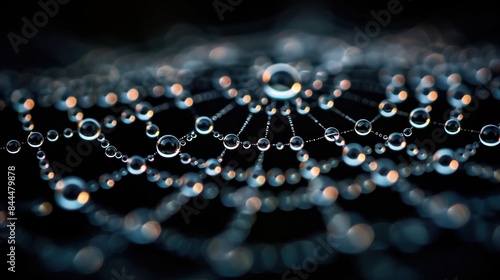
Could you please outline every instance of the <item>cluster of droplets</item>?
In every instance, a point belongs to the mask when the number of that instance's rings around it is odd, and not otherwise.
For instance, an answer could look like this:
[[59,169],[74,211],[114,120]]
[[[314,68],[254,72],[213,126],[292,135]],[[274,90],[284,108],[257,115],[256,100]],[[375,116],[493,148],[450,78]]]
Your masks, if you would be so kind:
[[[360,57],[361,50],[351,47],[342,51],[342,60],[337,52],[328,50],[323,62],[313,65],[305,59],[290,58],[290,63],[275,62],[269,57],[247,57],[239,53],[239,48],[224,46],[206,47],[206,60],[165,63],[151,71],[126,72],[120,79],[114,75],[121,70],[111,65],[96,67],[106,75],[92,83],[103,83],[90,94],[69,94],[77,86],[56,80],[47,85],[37,80],[34,93],[25,88],[13,88],[7,98],[7,103],[18,114],[23,130],[27,132],[26,141],[11,140],[1,149],[10,154],[18,154],[25,143],[36,150],[42,177],[54,191],[54,201],[61,209],[84,212],[92,224],[108,232],[123,232],[130,242],[141,244],[156,244],[168,251],[203,258],[222,276],[239,276],[255,269],[254,258],[267,252],[276,252],[272,264],[281,258],[283,263],[291,262],[285,253],[295,248],[293,244],[280,247],[270,244],[265,247],[244,243],[258,212],[287,211],[317,207],[324,216],[326,243],[339,252],[350,254],[360,253],[369,249],[379,229],[340,207],[336,200],[352,200],[375,191],[377,187],[391,189],[398,192],[405,203],[417,208],[422,217],[430,218],[438,228],[461,228],[470,219],[472,209],[455,194],[439,193],[430,195],[411,181],[410,176],[420,176],[428,172],[451,175],[462,167],[472,176],[481,176],[495,183],[500,182],[500,169],[488,165],[482,166],[471,161],[478,148],[496,150],[500,143],[500,126],[493,123],[471,128],[463,125],[464,112],[477,96],[472,90],[488,86],[495,103],[500,97],[494,64],[477,69],[471,81],[469,68],[461,71],[444,63],[436,64],[429,70],[429,64],[439,54],[431,53],[407,72],[395,67],[397,59],[372,66],[369,54]],[[101,148],[105,157],[118,159],[124,167],[87,181],[75,176],[61,176],[59,167],[49,161],[43,149],[47,142],[60,142],[75,136],[80,137],[79,150],[94,144]],[[178,213],[190,200],[201,199],[207,200],[220,199],[225,207],[234,208],[236,213],[226,229],[216,236],[204,239],[195,239],[171,229],[164,228],[161,223]],[[116,183],[126,177],[142,175],[160,188],[172,190],[153,209],[137,208],[122,216],[91,200],[93,192],[115,188]],[[117,147],[131,143],[112,143],[107,137],[118,125],[143,124],[145,137],[156,140],[149,155],[126,155]],[[411,139],[415,130],[425,131],[431,126],[437,126],[450,136],[470,132],[478,139],[459,148],[441,148],[434,151],[418,145]],[[35,105],[67,112],[68,119],[76,125],[60,131],[51,129],[44,134],[35,130],[35,121],[31,113]],[[379,76],[378,84],[382,91],[368,98],[356,94],[354,66],[368,64]],[[397,223],[391,234],[402,251],[419,248],[431,241],[416,241],[413,235],[402,241],[401,233],[416,228],[427,233],[429,227],[404,220]],[[183,109],[192,115],[192,122],[183,135],[176,135],[161,123],[162,111]],[[220,144],[209,149],[219,149],[220,153],[204,158],[186,153],[196,140],[212,137]],[[264,164],[267,154],[294,152],[296,165],[283,171],[282,167]],[[226,155],[254,149],[257,155],[248,168],[227,164]],[[102,249],[84,246],[75,256],[75,260],[94,259],[100,264],[104,261]],[[119,103],[125,106],[100,120],[87,116],[87,109],[92,107],[111,108]],[[451,109],[443,123],[433,122],[436,102],[444,98]],[[193,93],[192,81],[208,73],[214,74],[206,91]],[[276,119],[286,127],[286,141],[275,141],[271,135]],[[390,119],[404,118],[406,127],[400,129],[378,125],[383,118]],[[215,100],[221,100],[214,115],[199,115],[196,110]],[[334,174],[343,166],[360,172],[354,178],[338,179]],[[299,53],[305,42],[295,41],[287,46],[286,53]],[[246,119],[228,119],[228,113],[237,111],[249,111]],[[246,133],[250,125],[265,127],[258,136],[250,137]],[[312,121],[318,135],[306,134],[302,121]],[[326,145],[325,153],[314,157],[308,152],[316,145]],[[189,166],[189,171],[177,175],[172,169],[177,162]],[[355,102],[359,110],[344,112],[346,102]],[[378,138],[373,145],[362,145],[355,140],[373,139],[372,135]],[[218,70],[219,66],[234,66],[234,71],[203,71],[195,69]],[[37,206],[37,213],[48,213],[48,201]],[[82,274],[95,272],[87,266],[75,265]],[[174,242],[185,242],[188,252],[181,252]],[[166,163],[161,171],[152,167],[152,161]],[[407,112],[403,108],[413,100],[419,103]],[[265,115],[267,123],[255,123],[258,115]],[[142,80],[141,85],[131,85],[137,74]],[[240,68],[238,60],[250,63],[250,67]],[[57,93],[54,98],[48,98],[46,93],[49,89]],[[404,160],[391,158],[391,153],[402,155]],[[317,236],[302,240],[311,245]],[[329,116],[320,120],[318,111]],[[309,251],[303,250],[301,257],[306,258]],[[222,178],[227,184],[219,184]]]

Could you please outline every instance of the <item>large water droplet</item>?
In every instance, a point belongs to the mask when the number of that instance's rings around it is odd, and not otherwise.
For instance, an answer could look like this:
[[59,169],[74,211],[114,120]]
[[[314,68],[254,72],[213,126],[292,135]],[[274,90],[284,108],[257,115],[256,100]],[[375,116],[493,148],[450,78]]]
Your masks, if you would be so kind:
[[384,187],[390,186],[397,182],[399,175],[395,163],[391,160],[386,158],[382,158],[375,161],[370,164],[370,167],[372,167],[372,164],[376,166],[372,169],[371,176],[372,180],[379,186]]
[[441,174],[446,175],[454,173],[458,168],[459,167],[459,163],[455,158],[455,154],[453,150],[447,148],[443,148],[435,152],[433,156],[433,167],[435,171]]
[[325,131],[324,133],[325,139],[331,142],[334,142],[337,138],[338,140],[339,134],[340,136],[338,129],[337,129],[334,127],[328,127]]
[[203,184],[198,174],[193,172],[188,172],[183,175],[180,179],[181,183],[181,193],[186,196],[189,197],[193,197],[199,195],[203,190]]
[[364,162],[366,158],[366,155],[364,154],[364,150],[362,146],[356,143],[350,143],[344,147],[342,151],[342,158],[345,163],[350,166],[358,166]]
[[163,157],[170,158],[174,157],[175,156],[180,152],[180,148],[181,146],[180,142],[175,136],[171,135],[165,135],[158,139],[156,146],[159,155]]
[[390,134],[387,140],[387,143],[390,149],[397,151],[404,149],[406,146],[406,140],[404,136],[399,133],[395,132],[395,133]]
[[128,170],[130,174],[132,174],[136,175],[144,173],[147,169],[146,160],[143,158],[139,156],[136,155],[129,158],[127,162],[127,170]]
[[225,148],[229,150],[233,150],[237,148],[239,146],[240,142],[239,138],[237,135],[233,134],[227,134],[224,138],[223,143]]
[[101,131],[101,128],[99,123],[94,119],[90,118],[85,118],[87,119],[84,119],[78,123],[78,132],[81,138],[85,140],[92,140],[96,139],[99,135]]
[[82,179],[78,177],[71,176],[62,179],[57,182],[55,188],[55,200],[58,205],[63,208],[67,210],[75,210],[79,209],[85,205],[89,201],[90,197],[86,189],[86,183]]
[[304,145],[304,141],[301,137],[297,136],[293,136],[290,140],[290,148],[295,151],[301,150],[302,149]]
[[209,134],[213,129],[214,128],[212,119],[208,117],[204,116],[197,118],[195,122],[195,129],[198,133],[203,134]]
[[461,127],[460,122],[456,119],[451,119],[447,120],[444,126],[445,131],[449,134],[451,135],[455,135],[456,134],[460,131]]
[[391,117],[395,115],[397,111],[397,109],[396,105],[388,100],[384,100],[378,105],[380,115],[384,116],[385,117]]
[[500,128],[494,125],[489,124],[491,125],[487,125],[482,128],[479,134],[479,136],[481,143],[487,146],[495,146],[499,144],[500,142]]
[[27,140],[28,144],[32,147],[36,148],[41,146],[43,144],[44,140],[44,138],[42,134],[38,132],[31,132],[28,137]]
[[426,111],[425,108],[417,108],[413,110],[412,110],[409,116],[409,121],[412,126],[416,128],[425,128],[430,122],[430,117],[429,112]]
[[282,63],[278,63],[270,66],[265,70],[262,76],[262,80],[265,84],[264,89],[264,93],[271,98],[280,100],[289,99],[295,96],[299,93],[301,89],[300,80],[300,76],[297,70],[291,66],[287,64]]
[[372,125],[368,120],[364,119],[361,119],[356,122],[354,127],[355,131],[357,134],[362,136],[366,135],[370,133],[372,129]]
[[14,154],[18,153],[19,152],[21,148],[21,144],[16,140],[10,140],[6,145],[6,149],[9,153]]

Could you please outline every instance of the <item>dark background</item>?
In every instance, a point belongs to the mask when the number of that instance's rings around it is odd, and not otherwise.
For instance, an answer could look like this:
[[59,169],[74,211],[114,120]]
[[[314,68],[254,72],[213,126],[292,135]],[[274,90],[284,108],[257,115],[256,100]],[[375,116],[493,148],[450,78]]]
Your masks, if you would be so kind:
[[[20,70],[38,67],[64,66],[75,61],[87,52],[97,47],[126,48],[143,51],[156,50],[151,44],[145,44],[154,38],[161,37],[175,24],[186,23],[195,25],[209,33],[228,36],[262,32],[282,25],[283,18],[311,9],[331,15],[332,22],[349,30],[356,26],[361,27],[373,19],[369,12],[386,9],[388,1],[261,1],[245,0],[232,11],[224,13],[224,21],[220,20],[211,1],[133,1],[129,0],[85,1],[72,0],[67,5],[60,5],[60,12],[26,44],[21,44],[19,53],[15,54],[7,38],[9,32],[20,33],[23,15],[29,18],[40,9],[36,1],[13,1],[1,4],[0,69],[13,69]],[[482,0],[464,3],[454,2],[402,1],[404,12],[393,16],[390,24],[382,31],[387,33],[405,30],[422,23],[454,26],[462,36],[456,44],[463,45],[485,42],[500,43],[498,13],[492,2]],[[491,271],[498,277],[494,265],[498,259],[498,255],[490,254],[477,246],[460,243],[451,232],[445,232],[437,244],[420,254],[410,255],[396,255],[401,262],[411,267],[427,279],[471,279],[482,276]],[[203,272],[204,266],[171,256],[148,246],[132,246],[123,257],[131,264],[126,270],[137,275],[137,279],[147,271],[153,275],[159,275],[166,279],[192,279],[187,274],[200,268]],[[320,226],[319,218],[307,212],[283,219],[277,216],[262,217],[250,239],[270,242],[303,237],[308,231],[306,227],[296,227],[297,223]],[[27,227],[35,232],[61,240],[71,240],[70,236],[94,232],[84,217],[55,210],[53,220],[40,222],[38,218],[25,218],[31,223]],[[353,211],[394,219],[407,215],[406,209],[401,211],[402,203],[397,204],[398,196],[381,190],[382,204],[375,202],[377,197],[361,198],[351,206]],[[310,279],[324,279],[325,272],[331,279],[358,279],[362,274],[352,258],[344,258],[334,266],[323,266]],[[18,175],[26,187],[33,185],[27,178],[38,174],[33,150],[23,147],[22,154],[8,157],[9,163],[23,168]],[[192,225],[184,230],[209,233],[208,225],[222,228],[226,213],[216,207],[203,212],[199,224]],[[24,135],[17,122],[8,123],[3,120],[15,120],[15,113],[5,111],[2,116],[2,125],[0,131],[10,131],[0,135],[2,141]],[[101,166],[94,165],[101,155],[97,155],[88,159],[75,175],[93,177],[102,173],[100,169],[111,170],[105,161]],[[37,259],[22,255],[19,259],[19,270],[30,271],[30,278],[37,274],[47,278],[43,265],[37,263]],[[431,184],[439,182],[462,187],[477,184],[474,180],[462,174],[461,178],[451,182],[438,176],[415,179],[424,184]],[[125,209],[138,202],[132,197],[122,197],[123,203],[112,201],[107,206]],[[38,187],[46,189],[36,194],[50,196],[52,192],[38,179]],[[130,186],[145,180],[128,177]],[[73,275],[56,275],[62,279],[75,279]],[[47,121],[40,127],[50,129],[54,125]],[[281,274],[265,276],[280,280]],[[282,230],[269,231],[270,224]],[[20,199],[29,192],[25,190],[19,194]],[[54,113],[51,117],[65,117],[59,113]],[[249,275],[246,279],[254,279],[260,275]],[[490,119],[495,120],[494,114],[489,115]],[[498,159],[489,162],[498,164]],[[159,258],[162,263],[154,264]],[[60,279],[51,274],[52,279]],[[483,153],[483,159],[489,158]],[[219,224],[212,225],[219,219]],[[149,202],[142,197],[144,203]]]
[[[60,12],[27,43],[20,46],[20,52],[15,56],[6,35],[10,32],[19,34],[22,26],[21,18],[25,16],[30,19],[40,8],[35,1],[12,1],[2,4],[1,13],[1,30],[2,68],[20,69],[32,66],[63,65],[79,57],[78,54],[96,46],[124,47],[135,46],[140,49],[144,42],[163,35],[172,26],[179,23],[193,24],[207,31],[228,35],[237,35],[268,30],[272,26],[279,26],[284,23],[283,16],[300,14],[309,9],[326,14],[331,14],[331,21],[350,30],[358,25],[362,30],[366,23],[373,19],[369,11],[387,9],[388,1],[369,1],[363,0],[341,1],[264,1],[260,0],[254,1],[243,0],[233,11],[224,13],[224,20],[221,21],[211,1],[156,1],[148,0],[140,1],[124,0],[96,1],[98,0],[82,1],[73,0],[60,7]],[[495,5],[485,0],[466,2],[419,1],[400,0],[403,10],[399,15],[393,15],[390,24],[382,30],[388,33],[399,30],[404,30],[423,22],[430,24],[449,24],[456,27],[463,35],[462,42],[455,43],[468,43],[482,41],[499,42],[498,34],[500,24],[497,17]],[[74,50],[75,56],[62,55],[67,48]]]

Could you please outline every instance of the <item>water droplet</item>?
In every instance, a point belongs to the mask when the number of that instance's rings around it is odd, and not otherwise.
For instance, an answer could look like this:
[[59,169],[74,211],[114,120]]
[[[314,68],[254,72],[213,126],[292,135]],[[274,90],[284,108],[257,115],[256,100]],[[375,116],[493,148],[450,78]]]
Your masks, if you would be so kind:
[[268,116],[272,116],[276,114],[277,110],[275,106],[273,105],[275,104],[270,104],[266,106],[265,111]]
[[318,103],[321,109],[326,110],[327,110],[331,109],[334,105],[334,101],[332,96],[328,94],[322,94],[318,99]]
[[41,159],[39,162],[39,167],[43,170],[49,169],[50,165],[50,162],[46,159]]
[[117,121],[115,117],[111,115],[109,115],[104,118],[103,122],[106,128],[112,128],[116,127],[117,123]]
[[140,120],[146,121],[150,119],[154,114],[151,104],[150,104],[147,102],[140,102],[142,103],[138,103],[135,107],[136,115]]
[[146,160],[140,156],[134,155],[127,160],[127,170],[128,170],[130,174],[132,174],[136,175],[144,173],[147,169]]
[[96,139],[99,135],[101,131],[101,128],[98,122],[94,119],[90,118],[85,118],[87,119],[84,119],[78,123],[78,132],[80,136],[82,139],[90,141]]
[[470,156],[472,156],[476,154],[476,148],[471,144],[467,144],[465,147],[465,149],[466,153]]
[[31,131],[34,127],[33,121],[31,120],[29,121],[23,122],[22,125],[22,129],[25,131]]
[[188,172],[183,175],[179,180],[180,180],[180,190],[182,194],[188,197],[193,197],[199,195],[203,190],[203,186],[201,178],[199,177],[197,173],[192,172]]
[[345,139],[341,136],[340,136],[335,140],[335,144],[338,146],[339,146],[343,147],[345,144]]
[[69,128],[65,128],[63,132],[63,136],[66,138],[71,138],[73,135],[73,130]]
[[202,135],[208,134],[212,131],[214,127],[212,119],[208,117],[204,116],[197,118],[195,122],[195,130],[200,134],[204,134]]
[[169,158],[175,157],[180,151],[181,146],[180,142],[175,136],[171,135],[165,135],[158,139],[156,146],[158,152],[162,157]]
[[40,150],[39,150],[36,155],[37,157],[37,159],[41,160],[45,158],[46,155],[44,151]]
[[419,150],[417,146],[417,145],[412,143],[408,145],[406,150],[408,155],[411,156],[416,156],[418,154]]
[[47,133],[47,138],[50,142],[54,142],[54,141],[58,140],[59,136],[58,132],[55,130],[49,130]]
[[278,187],[282,185],[285,181],[285,177],[281,169],[277,168],[271,168],[267,173],[267,180],[268,184],[274,187]]
[[105,155],[110,158],[114,157],[116,155],[117,151],[116,147],[112,146],[108,146],[105,150]]
[[405,128],[403,131],[403,135],[406,137],[410,137],[412,134],[412,129],[410,128]]
[[399,175],[395,163],[391,160],[386,158],[382,158],[370,163],[370,167],[374,166],[376,167],[372,168],[371,177],[374,183],[382,187],[387,187],[392,185],[398,181]]
[[457,148],[455,152],[455,158],[460,162],[465,162],[469,159],[469,155],[465,149],[463,148]]
[[262,80],[265,84],[264,91],[270,98],[282,100],[289,99],[295,96],[299,93],[301,89],[300,80],[300,76],[297,70],[291,66],[287,64],[282,63],[278,63],[270,66],[265,70],[262,76]]
[[420,149],[417,154],[417,158],[421,160],[423,160],[427,159],[428,155],[428,152],[424,149]]
[[382,143],[378,143],[376,144],[374,149],[377,154],[383,154],[386,150],[386,148],[384,144]]
[[130,124],[134,122],[135,120],[135,115],[132,110],[128,109],[126,109],[121,113],[120,117],[121,121],[125,124]]
[[470,94],[470,90],[465,86],[461,84],[458,84],[451,87],[450,88],[447,93],[447,100],[450,105],[457,108],[461,108],[466,106],[470,103],[472,99]]
[[257,143],[257,146],[260,151],[267,151],[270,147],[270,141],[266,138],[260,138]]
[[435,171],[441,174],[446,175],[451,174],[457,170],[459,166],[459,162],[455,159],[455,154],[453,150],[447,148],[443,148],[435,152],[433,156],[433,167]]
[[319,176],[309,181],[308,188],[309,193],[311,202],[317,205],[325,206],[331,204],[338,198],[339,192],[335,185],[335,182],[329,177],[323,176]]
[[159,136],[160,131],[158,126],[154,124],[150,124],[146,126],[146,135],[150,138],[155,138]]
[[414,108],[416,109],[412,110],[409,116],[409,121],[412,126],[416,128],[423,128],[427,126],[430,122],[430,117],[429,112],[426,111],[425,108]]
[[491,125],[487,125],[482,128],[479,134],[479,136],[481,143],[487,146],[495,146],[499,144],[500,142],[500,128],[494,125],[490,124]]
[[[315,178],[319,175],[321,170],[317,161],[313,159],[310,159],[306,161],[301,163],[300,163],[299,167],[300,171],[300,175],[304,178],[310,180]],[[297,179],[300,180],[300,177]]]
[[81,121],[83,117],[83,113],[81,109],[76,107],[72,108],[71,108],[67,111],[68,115],[68,119],[73,122],[77,122]]
[[154,160],[154,155],[148,155],[146,158],[148,161],[153,162]]
[[248,149],[252,146],[251,145],[250,141],[244,141],[242,145],[244,149]]
[[372,125],[368,120],[364,119],[359,119],[355,124],[354,128],[357,134],[362,136],[366,135],[370,133],[372,129]]
[[276,142],[276,149],[278,150],[282,150],[284,148],[284,144],[282,142],[278,142],[277,144]]
[[136,208],[130,212],[124,217],[123,222],[123,232],[129,240],[137,244],[146,244],[154,242],[158,237],[161,234],[162,228],[158,222],[154,220],[149,209],[141,208]]
[[21,148],[21,144],[16,140],[9,140],[6,145],[6,149],[9,153],[14,154],[18,153],[19,152]]
[[185,164],[189,164],[190,163],[192,159],[190,155],[187,153],[184,153],[180,154],[180,157],[181,163]]
[[366,158],[366,156],[363,151],[363,147],[360,145],[356,143],[350,143],[344,147],[342,151],[342,158],[345,163],[350,166],[358,166],[364,162]]
[[257,166],[253,166],[253,167],[248,168],[246,172],[246,183],[251,187],[259,187],[263,185],[266,181],[266,176],[265,172],[261,167]]
[[221,168],[220,163],[217,159],[213,158],[209,159],[208,159],[205,164],[205,170],[206,174],[210,176],[214,176],[218,175],[221,171]]
[[334,142],[340,135],[339,130],[334,127],[330,127],[326,129],[324,133],[325,139],[331,142]]
[[404,136],[399,133],[395,132],[393,133],[391,133],[388,138],[387,141],[389,148],[395,151],[398,151],[404,149],[406,146],[406,141]]
[[425,104],[429,104],[433,102],[438,99],[438,94],[436,90],[432,87],[428,87],[420,86],[416,88],[415,92],[415,96],[420,103]]
[[85,205],[91,199],[87,191],[86,193],[86,183],[82,179],[78,177],[70,176],[71,177],[66,177],[58,181],[55,186],[55,190],[54,194],[56,203],[62,208],[69,210],[75,210],[79,209]]
[[229,150],[233,150],[237,148],[239,146],[240,142],[240,141],[237,135],[233,134],[228,134],[224,137],[223,141],[224,147]]
[[290,148],[295,151],[297,151],[303,148],[304,144],[304,140],[301,137],[297,136],[293,136],[290,140]]
[[306,150],[302,149],[298,151],[296,156],[298,161],[303,162],[307,161],[310,157],[309,154]]
[[101,147],[104,148],[108,147],[110,143],[109,142],[107,139],[103,139],[105,140],[101,141]]
[[456,119],[451,119],[447,120],[444,126],[445,131],[449,134],[451,135],[455,135],[456,134],[461,130],[461,126],[459,121]]
[[286,116],[290,115],[291,111],[290,107],[286,105],[285,105],[281,107],[280,110],[281,115]]
[[248,105],[249,112],[253,113],[254,114],[259,113],[262,108],[261,104],[256,100],[252,100]]
[[407,99],[408,95],[407,89],[403,86],[391,84],[386,87],[386,96],[389,101],[396,103],[400,103]]
[[102,133],[100,133],[97,138],[98,141],[101,142],[104,140],[105,140],[105,135]]
[[43,144],[44,140],[44,138],[42,134],[38,132],[31,132],[28,137],[27,140],[28,144],[32,147],[36,148],[41,146]]
[[296,108],[296,109],[298,113],[304,115],[310,112],[310,107],[309,103],[303,101],[298,104]]
[[391,117],[395,115],[397,111],[397,109],[396,105],[388,100],[384,100],[378,105],[380,115],[384,116],[385,117]]

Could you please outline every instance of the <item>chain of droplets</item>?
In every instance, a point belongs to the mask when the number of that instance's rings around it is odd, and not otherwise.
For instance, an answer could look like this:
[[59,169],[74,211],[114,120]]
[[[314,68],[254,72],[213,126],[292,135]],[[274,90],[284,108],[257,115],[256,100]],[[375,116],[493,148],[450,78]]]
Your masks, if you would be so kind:
[[[280,269],[278,263],[285,267],[295,264],[277,251],[295,250],[299,260],[313,255],[314,246],[324,238],[327,245],[343,253],[357,253],[369,249],[377,233],[374,227],[344,211],[335,203],[339,195],[348,201],[374,191],[376,187],[389,187],[398,192],[405,203],[416,207],[422,217],[431,218],[433,222],[401,220],[398,231],[417,226],[430,232],[432,227],[461,228],[471,217],[499,210],[492,201],[498,200],[498,196],[484,198],[491,209],[476,209],[477,198],[467,200],[455,194],[430,194],[406,180],[411,175],[418,176],[431,171],[452,175],[462,164],[469,176],[477,176],[495,183],[500,182],[500,169],[468,161],[481,146],[497,146],[500,141],[499,125],[486,124],[480,131],[462,128],[463,111],[475,99],[500,98],[498,67],[500,63],[492,58],[490,47],[482,50],[486,58],[470,55],[470,50],[456,50],[457,55],[467,57],[454,63],[445,61],[444,55],[429,51],[422,61],[408,61],[414,66],[405,74],[397,59],[408,59],[404,54],[375,63],[357,47],[342,45],[342,60],[325,56],[323,63],[315,65],[299,60],[289,64],[275,63],[269,57],[238,57],[251,65],[245,75],[238,71],[213,74],[212,89],[192,95],[189,88],[193,75],[204,75],[188,67],[174,67],[174,63],[155,68],[156,73],[142,72],[130,75],[116,76],[118,69],[108,65],[95,68],[107,74],[96,80],[89,78],[78,83],[62,79],[33,78],[33,90],[12,88],[2,106],[9,105],[18,112],[23,129],[29,133],[26,141],[11,140],[1,149],[15,155],[25,144],[37,149],[41,177],[54,189],[56,201],[62,209],[79,210],[87,214],[90,222],[106,231],[124,233],[130,241],[141,244],[154,242],[167,251],[194,258],[203,257],[223,276]],[[48,130],[45,135],[36,131],[31,113],[36,101],[41,106],[67,111],[69,120],[77,124],[77,129],[67,128],[61,133],[66,139],[78,134],[83,141],[98,140],[106,157],[119,159],[126,167],[86,182],[77,177],[62,177],[54,171],[42,148],[45,140],[55,142],[60,140],[58,130]],[[323,214],[328,234],[315,235],[298,242],[282,245],[264,244],[256,245],[246,244],[245,240],[255,220],[255,212],[287,211],[317,207]],[[200,197],[210,200],[219,197],[224,205],[235,209],[236,213],[226,230],[211,238],[190,238],[172,229],[161,228],[160,223],[179,212],[188,201]],[[144,174],[161,188],[174,187],[176,191],[162,198],[154,209],[136,209],[123,216],[92,202],[90,193],[111,188],[124,176]],[[145,156],[125,155],[105,137],[119,125],[131,124],[138,120],[144,122],[146,137],[157,139],[156,152]],[[432,125],[441,126],[450,136],[463,131],[477,134],[479,140],[457,149],[441,149],[432,154],[425,149],[407,141],[414,130]],[[358,96],[348,90],[360,82],[340,73],[349,73],[357,65],[367,65],[378,70],[379,86],[385,87],[385,97],[379,102]],[[173,108],[188,110],[195,118],[194,129],[183,136],[160,135],[160,127],[152,122],[153,117]],[[223,148],[218,157],[206,159],[191,156],[181,150],[196,138],[209,135],[222,142]],[[264,154],[272,147],[282,151],[286,146],[297,152],[298,167],[283,171],[278,167],[263,169]],[[244,149],[256,148],[260,153],[254,165],[245,170],[223,165],[226,152],[240,147]],[[207,54],[201,69],[217,68],[228,61],[237,61],[234,56],[238,48],[221,45],[206,47]],[[216,122],[231,111],[246,106],[249,112],[238,131],[224,135],[215,130]],[[304,146],[323,139],[342,148],[342,156],[319,160],[310,157]],[[378,108],[379,112],[371,119],[356,119],[334,107],[334,103],[341,103],[343,99],[356,102],[363,106]],[[288,143],[272,143],[268,138],[271,122],[278,114],[284,117],[293,136]],[[182,163],[199,169],[185,174],[172,174],[167,170],[157,170],[148,166],[146,162],[164,158],[171,161],[177,156]],[[294,112],[311,120],[324,132],[324,136],[303,140],[290,115]],[[401,132],[383,133],[372,130],[372,126],[379,118],[408,117],[410,126]],[[332,126],[325,126],[312,114],[315,108],[331,112],[354,124],[354,128],[342,132]],[[264,136],[255,142],[240,139],[240,135],[251,123],[253,115],[267,113]],[[432,105],[445,90],[447,100],[452,109],[446,123],[430,122]],[[82,108],[102,107],[111,108],[119,103],[127,105],[118,111],[119,117],[110,114],[100,121],[84,116]],[[360,166],[363,171],[355,178],[336,181],[327,175],[341,163],[353,167]],[[231,101],[212,116],[199,116],[195,108],[217,98]],[[354,132],[361,137],[373,134],[385,140],[371,147],[346,142],[343,135]],[[404,152],[416,160],[396,163],[387,158],[374,158],[375,154],[383,155],[387,149]],[[303,178],[309,183],[292,191],[285,189],[276,194],[258,188],[266,184],[277,188],[285,184],[301,184]],[[409,113],[398,110],[397,105],[413,95],[421,104]],[[260,265],[240,261],[228,267],[226,259],[247,260],[270,253],[273,257],[263,259]],[[289,75],[293,81],[284,89],[271,82],[278,75]],[[244,182],[245,187],[219,186],[214,178],[220,178],[232,182]],[[168,101],[153,107],[143,100],[147,96]],[[399,243],[399,247],[423,246],[411,240]],[[80,194],[75,198],[65,196],[67,187]],[[94,83],[96,95],[84,89]],[[211,248],[215,250],[205,255],[199,248]],[[281,100],[278,94],[290,94],[294,97]],[[325,52],[335,58],[339,50]],[[390,48],[404,48],[396,44],[389,44]],[[357,242],[348,237],[359,234]],[[297,40],[291,36],[283,41]],[[416,50],[409,47],[406,54]],[[278,48],[285,48],[281,40]],[[107,252],[113,248],[99,248]],[[224,249],[218,252],[215,247]]]

